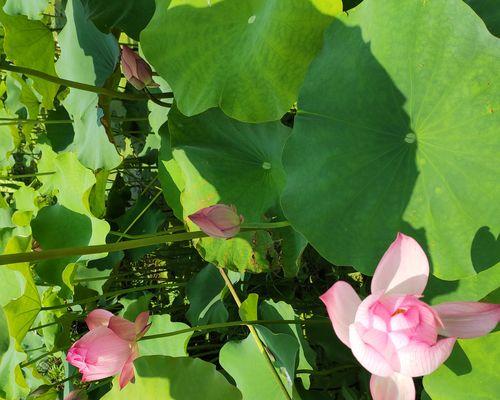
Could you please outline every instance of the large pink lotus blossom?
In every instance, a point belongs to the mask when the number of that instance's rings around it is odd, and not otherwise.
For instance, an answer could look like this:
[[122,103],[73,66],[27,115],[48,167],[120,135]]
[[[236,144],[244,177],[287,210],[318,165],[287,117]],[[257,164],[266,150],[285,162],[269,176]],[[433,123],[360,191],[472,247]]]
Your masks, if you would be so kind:
[[137,54],[127,46],[122,46],[121,62],[123,71],[125,77],[137,90],[141,90],[148,86],[158,86],[153,80],[153,72],[149,64]]
[[396,239],[387,250],[376,269],[371,285],[372,294],[362,301],[352,287],[344,281],[337,281],[321,298],[326,307],[334,329],[340,340],[349,347],[362,366],[372,373],[370,388],[374,400],[415,400],[415,388],[412,378],[429,374],[438,368],[449,356],[457,338],[471,338],[484,335],[494,329],[500,320],[500,305],[475,302],[463,302],[445,303],[431,307],[421,300],[423,291],[427,283],[429,272],[429,265],[426,255],[418,243],[412,238],[399,233]]
[[243,217],[237,213],[236,207],[223,204],[218,204],[213,206],[207,207],[200,210],[195,213],[188,216],[189,219],[193,222],[204,232],[210,236],[217,238],[230,238],[236,235],[240,230],[240,226],[243,221]]
[[133,361],[139,356],[137,341],[146,333],[150,325],[148,325],[149,313],[144,311],[136,318],[135,323],[114,315],[107,310],[97,309],[89,313],[85,321],[90,331],[72,345],[68,351],[66,359],[69,363],[78,368],[82,376],[82,382],[93,381],[120,374],[119,383],[121,388],[134,379]]

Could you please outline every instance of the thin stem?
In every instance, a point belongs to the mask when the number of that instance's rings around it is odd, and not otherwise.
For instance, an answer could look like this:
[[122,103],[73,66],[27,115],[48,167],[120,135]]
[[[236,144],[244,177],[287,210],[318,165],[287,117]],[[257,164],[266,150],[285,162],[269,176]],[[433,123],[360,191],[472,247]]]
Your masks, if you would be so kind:
[[309,320],[265,320],[243,321],[233,321],[222,323],[217,323],[204,325],[200,325],[176,331],[159,334],[144,336],[141,340],[152,340],[160,338],[169,337],[192,332],[196,332],[217,330],[225,328],[252,325],[299,325],[319,323],[329,323],[329,320],[325,319],[311,319]]
[[[107,88],[90,85],[57,77],[40,71],[25,67],[16,66],[9,64],[0,64],[0,70],[6,71],[10,71],[32,76],[40,78],[54,83],[73,88],[91,92],[110,97],[118,99],[129,100],[139,100],[148,99],[148,95],[127,93],[115,91]],[[158,95],[155,97],[173,98],[173,93],[163,93],[165,94]]]
[[[292,399],[286,387],[277,372],[273,364],[268,352],[265,347],[258,334],[254,326],[248,324],[247,326],[259,350],[263,356],[275,379],[278,383],[280,388],[283,393],[285,399],[292,400]],[[231,281],[227,275],[223,268],[219,267],[218,269],[226,284],[234,300],[239,308],[241,308],[242,303]]]
[[54,172],[46,172],[44,173],[38,173],[28,174],[14,175],[2,177],[0,175],[0,179],[18,179],[36,177],[41,176],[52,175],[56,173]]
[[[74,283],[101,280],[113,279],[130,276],[131,278],[144,279],[154,279],[146,276],[148,275],[159,274],[163,272],[167,272],[169,269],[153,269],[147,272],[141,271],[135,271],[124,273],[119,274],[115,274],[107,276],[94,278],[88,278],[74,279],[73,281]],[[180,285],[184,282],[175,282]]]
[[146,88],[144,88],[144,92],[145,92],[147,97],[156,104],[163,107],[167,108],[171,108],[173,104],[169,103],[165,103],[161,101],[153,94]]
[[272,229],[278,228],[287,227],[291,224],[287,221],[279,221],[281,222],[263,223],[246,223],[242,224],[242,228],[253,229],[265,229],[274,228]]
[[23,368],[30,365],[35,363],[51,355],[60,351],[62,351],[58,349],[53,349],[55,350],[50,351],[39,356],[31,360],[26,361],[25,363],[20,364],[20,367]]
[[78,305],[83,305],[91,303],[100,299],[105,298],[112,297],[144,290],[160,288],[171,286],[165,283],[163,284],[147,285],[145,286],[130,288],[123,289],[106,293],[106,294],[89,297],[75,302],[60,305],[45,307],[41,307],[40,311],[44,311],[62,309],[72,307]]
[[321,376],[325,376],[333,374],[333,373],[337,372],[354,368],[358,366],[351,364],[348,365],[343,365],[328,369],[324,370],[316,370],[302,369],[298,369],[296,370],[296,374],[307,374]]
[[[27,123],[32,123],[55,124],[70,124],[74,122],[74,121],[70,119],[54,120],[44,118],[34,119],[5,118],[0,118],[0,126],[5,125],[11,125]],[[149,117],[124,117],[110,116],[110,119],[122,122],[134,122],[149,121]]]
[[129,233],[128,232],[135,224],[154,203],[162,193],[162,191],[159,191],[149,202],[144,208],[131,222],[127,227],[122,234],[120,234],[118,239],[116,243],[120,242],[123,238],[123,234],[125,234]]
[[37,330],[45,328],[50,326],[57,325],[60,323],[58,320],[53,322],[45,324],[30,328],[28,331],[37,331]]
[[208,235],[200,231],[191,232],[163,235],[147,238],[127,241],[123,242],[89,246],[64,248],[39,251],[40,252],[30,252],[2,255],[0,255],[0,265],[25,262],[33,262],[43,260],[55,259],[73,256],[80,256],[92,254],[109,253],[118,251],[127,250],[172,242],[186,241],[197,238],[207,237]]

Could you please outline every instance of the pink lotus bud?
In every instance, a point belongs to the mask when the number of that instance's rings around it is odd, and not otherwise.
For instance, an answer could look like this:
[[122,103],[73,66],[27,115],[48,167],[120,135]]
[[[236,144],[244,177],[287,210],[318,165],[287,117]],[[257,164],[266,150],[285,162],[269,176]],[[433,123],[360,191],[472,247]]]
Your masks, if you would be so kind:
[[72,345],[68,351],[66,359],[69,363],[78,368],[82,376],[82,382],[93,381],[120,374],[119,384],[121,388],[134,379],[133,361],[139,356],[137,342],[146,332],[149,327],[147,323],[150,314],[146,312],[140,314],[134,323],[116,316],[106,310],[96,309],[89,314],[86,321],[90,331]]
[[148,86],[156,86],[152,78],[153,74],[151,67],[148,63],[127,46],[122,46],[122,51],[121,60],[123,72],[126,78],[137,90],[141,90]]
[[204,208],[189,216],[188,218],[193,222],[204,232],[210,236],[217,238],[230,238],[236,235],[240,230],[240,226],[243,221],[243,217],[238,214],[235,207],[222,204],[218,204],[216,205]]
[[399,233],[396,239],[386,252],[377,267],[371,283],[371,295],[362,301],[354,290],[347,282],[337,281],[321,298],[326,307],[335,332],[341,341],[349,347],[362,366],[372,373],[370,388],[374,400],[415,400],[415,388],[412,378],[429,374],[438,368],[450,355],[457,338],[470,338],[484,335],[494,329],[500,320],[500,305],[474,302],[445,303],[430,307],[420,299],[427,283],[429,272],[429,263],[423,250],[415,240]]

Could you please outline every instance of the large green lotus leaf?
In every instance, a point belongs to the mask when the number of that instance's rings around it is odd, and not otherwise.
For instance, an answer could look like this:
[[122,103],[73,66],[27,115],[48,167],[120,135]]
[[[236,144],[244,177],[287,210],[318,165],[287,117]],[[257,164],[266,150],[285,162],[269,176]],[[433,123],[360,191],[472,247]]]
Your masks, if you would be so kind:
[[130,384],[121,390],[116,379],[111,391],[101,398],[105,400],[153,399],[172,400],[241,400],[241,394],[235,387],[228,383],[224,376],[216,370],[214,365],[201,360],[184,357],[177,358],[162,356],[141,357],[134,361],[135,371],[135,384]]
[[[258,223],[283,219],[279,202],[279,197],[284,184],[284,175],[281,163],[281,155],[285,140],[289,137],[290,130],[279,122],[256,124],[243,123],[229,118],[218,109],[211,109],[200,115],[189,117],[183,115],[176,109],[172,109],[169,115],[169,126],[173,157],[182,172],[184,187],[180,199],[183,209],[184,220],[190,229],[199,229],[186,218],[200,209],[217,203],[234,204],[247,223]],[[229,240],[205,238],[197,242],[197,247],[204,259],[217,265],[240,271],[249,270],[256,272],[270,269],[273,265],[281,262],[275,247],[276,242],[269,232],[259,231],[242,233]],[[292,228],[287,228],[293,236]]]
[[49,0],[6,0],[3,10],[6,14],[13,16],[18,15],[24,15],[33,20],[39,20],[43,18],[42,14],[48,6]]
[[[156,355],[161,355],[173,357],[183,357],[188,356],[187,351],[187,346],[193,332],[188,332],[186,333],[173,336],[149,340],[144,340],[139,342],[139,352],[141,356]],[[154,315],[150,317],[151,327],[147,333],[147,335],[153,335],[177,331],[189,328],[189,326],[180,322],[172,322],[170,315],[165,314],[163,315]]]
[[158,0],[155,15],[141,35],[141,43],[144,53],[160,75],[168,81],[175,93],[179,109],[185,114],[190,116],[201,113],[209,108],[218,106],[228,115],[239,120],[257,122],[278,120],[296,101],[299,88],[309,64],[321,47],[324,29],[342,9],[341,0],[242,0],[238,1],[222,0]]
[[491,33],[500,38],[500,8],[497,0],[464,0],[483,20]]
[[101,0],[82,0],[87,10],[87,15],[101,31],[108,33],[115,28],[122,30],[129,36],[135,40],[139,40],[140,32],[146,27],[153,15],[155,10],[155,0],[108,0],[104,2]]
[[[265,357],[258,348],[251,334],[243,341],[231,341],[225,344],[220,352],[219,361],[222,367],[232,376],[243,395],[244,400],[262,399],[271,400],[282,400],[284,396],[276,379],[266,362]],[[294,400],[300,399],[295,392],[293,384],[297,351],[298,346],[294,337],[284,334],[274,334],[265,327],[258,326],[259,335],[267,345],[274,360],[274,365],[280,377]]]
[[[92,85],[102,86],[115,69],[119,56],[119,49],[117,41],[112,34],[105,34],[99,31],[92,22],[87,19],[81,0],[69,0],[66,6],[67,23],[59,35],[59,45],[61,49],[61,55],[56,65],[57,71],[60,77]],[[63,104],[74,121],[74,140],[70,148],[77,153],[80,160],[87,168],[97,169],[104,168],[110,170],[120,164],[121,159],[114,145],[109,141],[105,129],[100,120],[99,98],[97,94],[76,89],[70,89],[69,95],[64,99]]]
[[[471,252],[477,233],[486,226],[496,233],[500,230],[500,193],[498,184],[500,143],[497,128],[500,122],[498,87],[500,72],[500,42],[489,33],[477,15],[463,1],[366,0],[330,26],[326,33],[324,49],[311,66],[300,95],[293,133],[284,151],[284,164],[287,175],[287,184],[282,200],[285,213],[292,224],[323,256],[337,265],[353,265],[362,273],[372,274],[380,258],[399,231],[414,236],[424,247],[432,262],[434,274],[441,279],[453,280],[475,275],[485,268],[471,260]],[[484,246],[484,251],[491,255],[497,248]]]
[[424,378],[424,386],[426,391],[433,400],[490,400],[498,398],[500,391],[500,381],[498,377],[498,362],[500,355],[500,331],[479,338],[463,340],[458,340],[450,357],[438,370]]
[[[49,28],[40,21],[29,20],[26,16],[12,16],[7,14],[0,8],[0,23],[3,25],[5,34],[3,45],[6,56],[16,65],[35,69],[51,75],[56,75],[54,66],[55,48],[53,35]],[[49,109],[53,108],[53,100],[60,86],[40,78],[33,78],[34,83],[34,87],[43,97],[43,106]],[[0,7],[5,6],[5,0],[0,0]]]
[[[3,307],[6,315],[9,327],[10,335],[20,344],[39,313],[41,306],[41,302],[39,296],[37,287],[34,282],[31,270],[28,263],[19,263],[0,267],[1,268],[8,268],[11,270],[16,271],[22,274],[25,282],[25,290],[21,297],[11,301]],[[4,250],[3,254],[13,254],[28,251],[30,242],[31,241],[27,238],[13,236],[8,242]]]

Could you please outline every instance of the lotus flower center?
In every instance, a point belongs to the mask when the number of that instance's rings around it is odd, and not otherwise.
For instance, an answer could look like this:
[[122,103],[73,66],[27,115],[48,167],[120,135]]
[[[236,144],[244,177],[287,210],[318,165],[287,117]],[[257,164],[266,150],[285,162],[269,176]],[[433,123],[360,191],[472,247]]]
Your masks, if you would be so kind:
[[402,314],[406,313],[407,309],[401,308],[399,308],[391,314],[391,317],[393,317],[399,314]]

